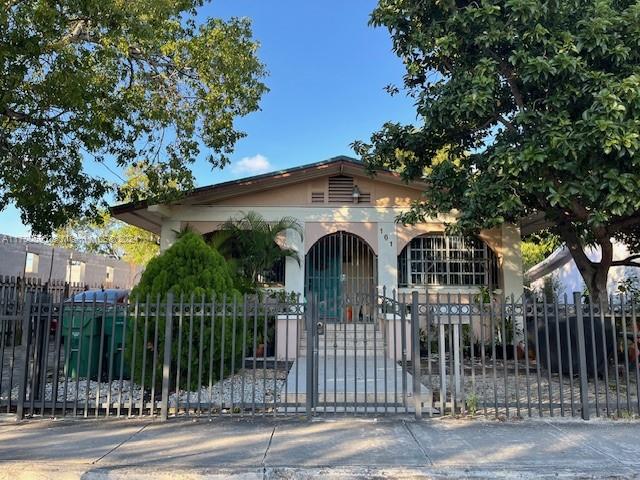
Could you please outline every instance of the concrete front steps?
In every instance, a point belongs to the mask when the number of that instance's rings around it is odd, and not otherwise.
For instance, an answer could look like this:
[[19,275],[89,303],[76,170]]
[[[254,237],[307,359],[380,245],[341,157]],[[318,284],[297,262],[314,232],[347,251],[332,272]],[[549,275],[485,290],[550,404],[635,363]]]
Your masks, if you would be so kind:
[[[324,333],[319,335],[317,340],[318,350],[321,355],[336,356],[366,356],[384,358],[385,354],[385,343],[384,334],[378,328],[376,324],[353,323],[349,324],[325,324],[324,329]],[[305,356],[310,349],[307,343],[307,336],[304,332],[300,341],[300,355]]]

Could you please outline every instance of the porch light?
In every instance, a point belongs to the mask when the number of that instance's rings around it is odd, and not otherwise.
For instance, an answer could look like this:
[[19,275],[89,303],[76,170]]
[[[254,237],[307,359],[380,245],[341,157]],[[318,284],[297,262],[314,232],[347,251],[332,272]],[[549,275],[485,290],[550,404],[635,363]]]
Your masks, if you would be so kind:
[[354,185],[353,188],[352,193],[352,197],[354,201],[354,203],[358,203],[358,201],[360,197],[361,194],[359,189],[357,185]]

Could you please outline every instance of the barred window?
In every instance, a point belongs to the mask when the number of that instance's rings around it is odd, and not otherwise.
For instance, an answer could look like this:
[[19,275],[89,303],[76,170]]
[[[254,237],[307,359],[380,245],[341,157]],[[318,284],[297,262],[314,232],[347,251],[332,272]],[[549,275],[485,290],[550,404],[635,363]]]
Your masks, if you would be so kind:
[[497,280],[497,259],[492,250],[483,242],[477,238],[437,235],[424,235],[415,238],[404,248],[398,258],[399,287],[403,287],[419,285],[442,286],[496,286]]

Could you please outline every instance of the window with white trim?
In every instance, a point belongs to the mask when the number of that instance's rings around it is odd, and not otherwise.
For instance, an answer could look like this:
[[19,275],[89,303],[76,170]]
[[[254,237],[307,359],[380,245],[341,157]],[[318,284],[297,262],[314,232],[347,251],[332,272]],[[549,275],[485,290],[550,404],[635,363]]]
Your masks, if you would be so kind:
[[415,237],[402,251],[398,257],[398,282],[400,287],[421,286],[486,286],[493,287],[497,286],[497,259],[492,250],[482,240],[472,237],[449,236],[434,234]]
[[109,284],[113,283],[114,279],[114,275],[115,271],[114,272],[114,267],[110,266],[106,266],[106,268],[105,283]]
[[26,256],[25,265],[25,273],[38,273],[39,267],[39,255],[31,252],[27,252]]

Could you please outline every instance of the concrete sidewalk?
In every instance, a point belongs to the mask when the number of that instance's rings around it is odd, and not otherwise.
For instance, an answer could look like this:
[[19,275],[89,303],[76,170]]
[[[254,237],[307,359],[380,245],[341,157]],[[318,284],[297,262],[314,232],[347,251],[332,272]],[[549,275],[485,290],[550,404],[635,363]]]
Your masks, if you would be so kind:
[[420,422],[395,418],[382,420],[336,418],[318,421],[265,419],[247,420],[178,420],[165,423],[135,420],[87,420],[33,421],[20,423],[0,422],[0,479],[86,479],[261,478],[528,478],[560,477],[601,478],[640,478],[640,423],[617,421],[554,421],[533,420],[514,422],[498,422],[482,420],[425,420]]

